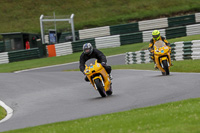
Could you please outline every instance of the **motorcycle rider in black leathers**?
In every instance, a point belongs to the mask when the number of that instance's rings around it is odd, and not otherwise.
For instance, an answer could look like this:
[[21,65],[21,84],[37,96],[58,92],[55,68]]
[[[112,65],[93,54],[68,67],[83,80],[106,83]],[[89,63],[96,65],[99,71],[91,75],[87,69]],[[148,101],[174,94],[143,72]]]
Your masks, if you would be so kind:
[[[83,46],[83,52],[80,57],[80,65],[79,67],[81,72],[85,75],[84,71],[85,69],[85,62],[90,59],[92,58],[96,58],[98,63],[102,63],[101,64],[105,69],[109,75],[112,80],[112,77],[110,73],[111,73],[111,66],[109,66],[106,64],[107,62],[106,56],[99,50],[94,48],[93,47],[91,44],[92,43],[85,43]],[[86,75],[85,80],[88,81],[89,81]]]

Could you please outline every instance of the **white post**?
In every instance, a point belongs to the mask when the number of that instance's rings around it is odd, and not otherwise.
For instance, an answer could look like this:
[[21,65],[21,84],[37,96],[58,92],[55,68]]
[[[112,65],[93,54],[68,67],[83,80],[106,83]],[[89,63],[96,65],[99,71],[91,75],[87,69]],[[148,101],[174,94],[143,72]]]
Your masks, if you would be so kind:
[[43,24],[42,20],[44,16],[45,15],[41,15],[40,18],[40,24],[41,32],[42,44],[44,44],[45,43],[44,38],[44,33],[43,35],[44,31],[43,28]]
[[57,30],[56,23],[55,18],[56,20],[55,13],[54,11],[54,22],[55,32],[54,36],[56,36],[56,44],[57,42]]
[[74,19],[74,14],[72,14],[70,18],[71,19],[70,23],[71,21],[71,27],[72,31],[73,41],[76,41],[75,36],[74,24],[73,17]]
[[[43,45],[45,42],[44,33],[43,22],[52,22],[53,21],[55,25],[55,30],[56,28],[56,21],[69,21],[67,22],[71,23],[71,27],[72,33],[73,41],[76,41],[75,38],[74,21],[73,18],[74,18],[74,14],[71,14],[71,15],[70,19],[56,19],[55,16],[55,12],[54,14],[54,19],[43,19],[44,17],[44,15],[41,15],[40,17],[40,21],[41,35]],[[57,40],[57,37],[56,38]]]

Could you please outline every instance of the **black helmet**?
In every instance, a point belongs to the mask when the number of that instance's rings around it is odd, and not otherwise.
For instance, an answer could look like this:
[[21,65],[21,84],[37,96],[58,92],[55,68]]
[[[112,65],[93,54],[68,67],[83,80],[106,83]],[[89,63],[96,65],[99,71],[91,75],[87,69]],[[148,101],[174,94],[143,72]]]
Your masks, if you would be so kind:
[[90,55],[93,51],[93,45],[92,47],[91,43],[85,43],[83,46],[83,50],[84,54],[86,54]]

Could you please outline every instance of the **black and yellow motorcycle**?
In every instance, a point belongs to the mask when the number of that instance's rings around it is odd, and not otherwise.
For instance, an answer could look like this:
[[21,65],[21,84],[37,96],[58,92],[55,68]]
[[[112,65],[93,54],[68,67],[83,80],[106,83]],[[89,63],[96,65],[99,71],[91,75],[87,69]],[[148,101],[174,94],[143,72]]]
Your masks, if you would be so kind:
[[108,74],[104,68],[101,64],[102,63],[98,63],[96,59],[92,59],[88,60],[85,64],[85,67],[86,65],[84,72],[88,78],[90,82],[93,86],[99,93],[102,97],[106,97],[107,96],[112,95],[112,83],[110,78]]
[[161,40],[157,41],[156,41],[154,45],[154,55],[155,61],[157,68],[161,71],[163,75],[169,75],[170,73],[171,61],[170,52],[170,48]]

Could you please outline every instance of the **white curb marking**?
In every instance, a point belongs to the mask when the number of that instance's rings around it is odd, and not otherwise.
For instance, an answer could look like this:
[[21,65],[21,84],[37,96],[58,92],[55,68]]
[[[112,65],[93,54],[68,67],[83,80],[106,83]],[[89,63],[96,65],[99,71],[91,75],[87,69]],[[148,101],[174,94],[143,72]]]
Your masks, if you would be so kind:
[[77,61],[78,62],[74,62],[62,64],[49,66],[36,68],[23,70],[19,71],[15,71],[14,73],[18,73],[30,71],[35,70],[48,68],[60,66],[72,64],[75,64],[79,62]]
[[[62,64],[49,66],[36,68],[23,70],[19,71],[15,71],[14,73],[18,73],[25,72],[29,71],[42,69],[54,67],[67,65],[79,63],[79,61],[75,61],[77,62],[74,62]],[[116,55],[108,56],[107,58],[119,56],[124,55],[126,54],[120,54]]]
[[6,121],[11,118],[13,114],[13,110],[3,102],[1,100],[0,102],[0,106],[1,106],[5,109],[7,113],[6,117],[1,120],[0,119],[0,123],[2,123]]

